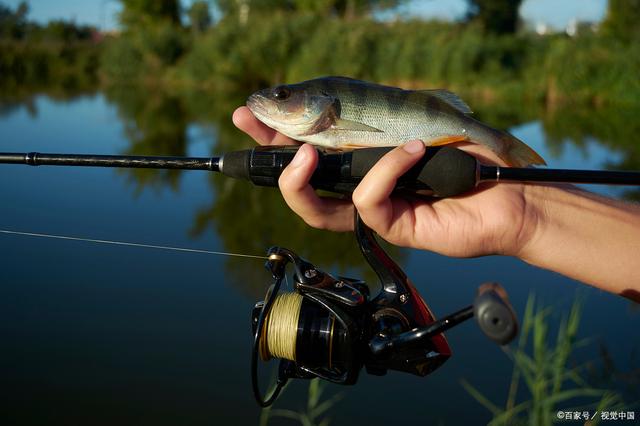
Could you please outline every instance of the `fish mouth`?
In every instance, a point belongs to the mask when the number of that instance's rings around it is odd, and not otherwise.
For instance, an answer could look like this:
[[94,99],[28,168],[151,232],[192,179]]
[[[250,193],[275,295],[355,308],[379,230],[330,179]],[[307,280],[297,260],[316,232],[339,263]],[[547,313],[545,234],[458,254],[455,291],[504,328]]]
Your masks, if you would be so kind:
[[246,102],[246,105],[252,113],[254,117],[267,126],[278,131],[285,132],[287,124],[286,119],[281,112],[277,103],[273,100],[263,94],[264,91],[259,91],[249,96]]
[[[271,89],[266,89],[255,92],[247,98],[246,105],[252,113],[254,117],[267,126],[291,137],[295,137],[296,134],[305,132],[311,123],[308,115],[303,111],[288,111],[292,107],[298,107],[299,99],[294,100],[293,105],[285,105],[271,98]],[[305,107],[299,106],[301,108]]]
[[275,112],[273,102],[258,92],[249,96],[246,102],[246,105],[257,118],[262,118],[267,117]]

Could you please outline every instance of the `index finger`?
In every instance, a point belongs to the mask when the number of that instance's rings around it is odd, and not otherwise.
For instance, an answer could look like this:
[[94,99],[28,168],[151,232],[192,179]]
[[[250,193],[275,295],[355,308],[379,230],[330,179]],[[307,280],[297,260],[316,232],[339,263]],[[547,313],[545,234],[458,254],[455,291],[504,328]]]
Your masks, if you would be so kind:
[[242,106],[235,110],[232,117],[233,122],[238,128],[246,133],[250,136],[257,142],[262,145],[296,145],[300,143],[288,137],[267,126],[258,120],[251,112],[248,107]]

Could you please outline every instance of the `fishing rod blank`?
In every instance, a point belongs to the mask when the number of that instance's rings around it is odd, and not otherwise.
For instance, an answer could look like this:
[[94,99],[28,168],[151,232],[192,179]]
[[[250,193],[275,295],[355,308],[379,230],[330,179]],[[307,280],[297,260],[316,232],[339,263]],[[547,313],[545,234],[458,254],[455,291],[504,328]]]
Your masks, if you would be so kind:
[[58,154],[51,154],[32,152],[28,153],[0,153],[0,163],[17,164],[25,164],[33,166],[47,165],[66,166],[99,167],[132,168],[171,169],[218,171],[218,158],[180,157],[146,156],[104,155]]
[[[420,161],[397,181],[396,191],[425,193],[439,197],[448,197],[461,195],[472,190],[481,182],[539,182],[600,184],[640,186],[640,172],[527,168],[517,168],[483,165],[472,156],[461,150],[449,147],[429,147]],[[283,170],[291,161],[297,151],[298,146],[259,146],[252,149],[229,152],[220,157],[167,157],[112,155],[49,154],[39,153],[0,153],[0,163],[21,164],[36,166],[44,165],[199,170],[220,172],[226,176],[248,180],[259,186],[277,187],[279,178]],[[329,152],[318,150],[319,158],[318,164],[310,183],[314,188],[344,194],[350,194],[374,164],[394,147],[379,148],[364,148],[346,152]]]

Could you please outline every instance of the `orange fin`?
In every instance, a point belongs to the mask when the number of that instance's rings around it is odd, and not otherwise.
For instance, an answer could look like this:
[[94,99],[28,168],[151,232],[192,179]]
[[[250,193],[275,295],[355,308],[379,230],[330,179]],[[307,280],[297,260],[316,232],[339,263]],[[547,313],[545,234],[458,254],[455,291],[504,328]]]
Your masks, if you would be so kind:
[[527,167],[531,165],[546,165],[545,160],[536,152],[530,147],[523,142],[509,134],[505,134],[502,138],[505,148],[503,152],[498,153],[499,157],[505,161],[510,167]]
[[440,146],[458,142],[464,142],[469,141],[468,136],[464,135],[447,135],[443,136],[437,137],[428,141],[428,146]]
[[362,145],[350,143],[346,144],[344,144],[340,145],[339,150],[351,150],[355,149],[371,147],[370,145]]

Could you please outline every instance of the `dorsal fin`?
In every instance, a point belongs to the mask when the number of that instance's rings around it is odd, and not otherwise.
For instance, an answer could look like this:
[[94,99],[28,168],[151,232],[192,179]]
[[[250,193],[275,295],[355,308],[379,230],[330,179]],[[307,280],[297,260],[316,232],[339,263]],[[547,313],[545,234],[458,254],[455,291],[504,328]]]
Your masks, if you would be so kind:
[[464,114],[472,114],[473,112],[470,108],[459,96],[454,93],[447,90],[441,89],[428,89],[426,90],[419,90],[418,92],[424,93],[436,97]]

